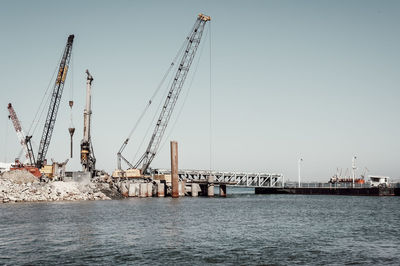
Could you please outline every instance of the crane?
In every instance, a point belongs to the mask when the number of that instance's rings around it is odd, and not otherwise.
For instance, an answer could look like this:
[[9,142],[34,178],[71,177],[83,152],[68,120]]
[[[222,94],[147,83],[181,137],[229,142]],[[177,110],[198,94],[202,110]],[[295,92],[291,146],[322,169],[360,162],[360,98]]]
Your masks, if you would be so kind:
[[43,166],[45,159],[49,146],[56,119],[63,90],[65,81],[67,75],[69,64],[71,57],[72,48],[74,37],[74,35],[69,35],[66,46],[64,50],[62,58],[60,63],[59,68],[58,74],[54,85],[50,103],[40,143],[38,153],[36,164],[36,167],[40,168]]
[[26,160],[29,160],[30,165],[34,165],[35,161],[34,154],[32,150],[32,146],[30,141],[31,137],[32,136],[26,136],[23,130],[19,120],[13,107],[11,103],[9,103],[7,107],[7,108],[9,112],[9,119],[11,119],[13,123],[19,141],[24,151]]
[[141,166],[140,170],[141,174],[145,174],[156,154],[174,108],[179,95],[184,83],[197,50],[199,46],[206,22],[211,20],[210,16],[205,15],[200,13],[197,18],[191,32],[186,39],[186,46],[181,59],[176,73],[163,106],[155,127],[149,143],[146,150],[135,165],[132,164],[122,156],[122,152],[128,143],[129,137],[125,140],[117,154],[118,164],[119,171],[121,169],[121,159],[123,159],[128,165],[131,168],[137,169]]
[[91,140],[91,135],[90,131],[91,125],[91,116],[92,112],[91,107],[91,85],[93,81],[92,75],[86,70],[87,77],[86,86],[86,106],[84,112],[84,130],[83,139],[81,142],[81,162],[83,171],[90,172],[94,175],[95,168],[95,164],[96,160],[94,155],[93,148]]

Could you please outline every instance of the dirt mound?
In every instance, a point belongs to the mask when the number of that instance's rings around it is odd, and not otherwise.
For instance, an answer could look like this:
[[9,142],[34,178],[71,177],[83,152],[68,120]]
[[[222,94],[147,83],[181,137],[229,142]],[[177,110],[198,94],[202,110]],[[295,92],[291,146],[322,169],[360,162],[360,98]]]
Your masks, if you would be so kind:
[[21,184],[34,183],[39,182],[39,179],[37,178],[28,171],[23,169],[21,170],[16,170],[5,172],[0,175],[0,178],[3,179],[8,180],[16,184]]

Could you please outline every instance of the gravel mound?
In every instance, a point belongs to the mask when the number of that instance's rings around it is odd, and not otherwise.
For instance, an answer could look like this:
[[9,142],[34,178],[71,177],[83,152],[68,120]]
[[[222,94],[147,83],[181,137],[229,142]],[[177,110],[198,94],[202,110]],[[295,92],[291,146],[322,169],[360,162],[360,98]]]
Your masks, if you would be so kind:
[[0,177],[0,203],[17,202],[49,201],[66,201],[89,200],[110,200],[111,198],[101,191],[103,191],[110,195],[112,194],[112,190],[109,183],[96,183],[90,182],[85,184],[73,181],[69,182],[57,181],[42,182],[27,171],[16,170],[3,173]]

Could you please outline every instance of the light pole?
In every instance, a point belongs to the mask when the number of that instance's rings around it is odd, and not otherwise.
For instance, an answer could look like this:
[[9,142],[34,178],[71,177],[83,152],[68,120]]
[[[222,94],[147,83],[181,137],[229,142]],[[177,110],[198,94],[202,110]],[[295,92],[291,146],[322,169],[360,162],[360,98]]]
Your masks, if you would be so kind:
[[298,161],[298,185],[300,188],[301,184],[301,163],[303,160],[301,157]]
[[353,156],[352,163],[352,185],[354,188],[355,180],[356,172],[357,168],[356,165],[356,161],[357,157],[355,156]]

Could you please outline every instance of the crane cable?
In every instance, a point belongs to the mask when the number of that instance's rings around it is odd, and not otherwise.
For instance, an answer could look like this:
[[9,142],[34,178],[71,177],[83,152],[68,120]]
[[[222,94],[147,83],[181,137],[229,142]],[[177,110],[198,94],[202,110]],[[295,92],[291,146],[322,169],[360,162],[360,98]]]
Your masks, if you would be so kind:
[[[135,162],[138,155],[146,139],[151,128],[154,124],[155,119],[156,119],[158,114],[158,110],[162,110],[161,109],[162,104],[163,106],[164,100],[169,92],[169,90],[165,90],[163,96],[160,100],[158,107],[155,112],[152,119],[147,128],[145,135],[144,135],[140,144],[134,156],[132,161]],[[193,31],[194,25],[192,29],[187,35],[187,36],[183,42],[181,47],[176,55],[174,59],[174,63],[183,53],[183,48],[186,47],[188,42],[190,38],[190,35]],[[173,81],[173,77],[167,84],[167,88],[171,88],[170,87]],[[173,64],[171,64],[171,69],[173,66]],[[166,77],[167,76],[165,76],[164,81]],[[169,71],[171,70],[170,68]]]
[[73,112],[72,108],[74,103],[74,66],[74,54],[71,54],[70,70],[71,74],[70,90],[69,93],[70,98],[69,102],[70,112],[70,128],[74,128],[73,119]]
[[[148,126],[140,144],[136,152],[132,161],[135,162],[138,155],[146,139],[151,128],[153,127],[155,119],[156,119],[158,114],[158,110],[160,109],[163,102],[163,100],[166,96],[168,92],[168,90],[166,90],[163,95],[155,112],[154,113],[152,118]],[[167,87],[170,87],[172,81],[171,79],[168,83]]]
[[[45,110],[44,100],[47,99],[46,102],[46,103],[50,101],[51,94],[50,93],[48,94],[50,87],[59,68],[59,63],[61,60],[62,55],[61,55],[54,70],[53,74],[49,82],[41,101],[38,108],[36,112],[33,120],[31,124],[27,133],[27,135],[33,135],[36,131],[37,127],[39,124],[39,122],[43,116],[43,114]],[[33,130],[31,133],[32,128],[33,126]],[[40,111],[40,116],[39,114]],[[36,120],[36,125],[35,123]],[[46,96],[47,94],[47,98]]]
[[[203,45],[200,50],[200,52],[199,56],[195,65],[195,69],[192,75],[191,80],[188,87],[182,104],[174,121],[170,130],[159,149],[160,150],[162,150],[170,138],[182,112],[186,102],[189,94],[191,90],[194,79],[196,75],[205,46],[206,45]],[[207,38],[208,32],[209,31],[210,31],[210,27],[208,31],[205,32],[205,38]]]
[[131,131],[126,139],[126,143],[128,141],[136,130],[142,119],[151,105],[153,103],[154,99],[160,90],[166,79],[169,75],[172,69],[176,63],[178,57],[182,52],[183,51],[186,40],[182,43],[182,44],[176,55],[168,68],[161,81],[152,95],[135,124]]
[[209,153],[210,159],[210,175],[213,167],[213,144],[212,139],[213,123],[212,119],[213,109],[213,100],[212,81],[212,50],[211,31],[211,21],[209,24],[210,37],[209,35],[209,53],[210,51],[209,58],[209,90],[209,94],[210,100],[209,98],[210,109],[209,111],[210,115],[209,120],[210,126],[209,130],[210,130],[209,140],[210,150],[209,149],[210,155]]

